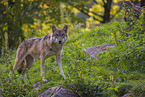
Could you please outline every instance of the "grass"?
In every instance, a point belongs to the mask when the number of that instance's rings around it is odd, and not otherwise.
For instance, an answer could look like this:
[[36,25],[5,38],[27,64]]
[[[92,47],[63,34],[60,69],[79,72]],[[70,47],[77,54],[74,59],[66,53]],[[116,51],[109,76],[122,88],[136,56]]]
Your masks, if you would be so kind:
[[[128,93],[133,96],[141,96],[145,94],[145,66],[144,68],[145,60],[145,49],[144,45],[145,41],[145,37],[144,34],[139,34],[139,31],[141,31],[139,24],[140,24],[140,20],[136,23],[135,28],[128,29],[126,23],[122,21],[114,22],[102,25],[98,27],[87,30],[81,28],[77,28],[73,29],[69,38],[67,42],[64,47],[62,55],[62,61],[64,72],[67,78],[65,81],[59,73],[59,70],[56,62],[54,57],[48,58],[45,63],[45,78],[49,81],[43,82],[40,75],[40,61],[36,60],[32,67],[26,75],[25,80],[16,72],[14,72],[13,78],[10,80],[8,75],[10,70],[11,70],[15,60],[15,56],[16,50],[9,50],[4,58],[0,58],[0,66],[1,70],[0,75],[0,80],[1,84],[0,89],[0,95],[7,96],[37,96],[42,93],[46,90],[51,87],[58,86],[62,86],[70,89],[80,96],[84,97],[109,96],[116,97],[116,96],[120,97]],[[97,59],[90,57],[83,49],[96,45],[105,44],[108,43],[115,43],[116,47],[108,49],[103,53],[99,54],[99,58]],[[38,83],[39,82],[39,88],[38,92],[31,91],[34,87],[33,88],[33,84]],[[125,31],[131,35],[127,36],[122,32]]]

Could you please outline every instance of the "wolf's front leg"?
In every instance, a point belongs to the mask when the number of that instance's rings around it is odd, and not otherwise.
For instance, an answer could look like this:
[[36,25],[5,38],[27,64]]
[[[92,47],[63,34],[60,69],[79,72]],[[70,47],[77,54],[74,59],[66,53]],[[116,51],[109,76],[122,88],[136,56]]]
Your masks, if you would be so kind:
[[41,57],[41,76],[42,76],[45,70],[45,64],[44,66],[45,61],[44,57]]
[[43,75],[43,74],[45,70],[45,63],[44,65],[45,61],[45,57],[43,53],[42,53],[40,57],[41,61],[41,76],[43,76],[42,79],[43,81],[47,81]]
[[66,78],[63,71],[62,66],[62,64],[61,55],[56,55],[56,59],[58,66],[60,70],[60,74],[64,77],[65,80]]

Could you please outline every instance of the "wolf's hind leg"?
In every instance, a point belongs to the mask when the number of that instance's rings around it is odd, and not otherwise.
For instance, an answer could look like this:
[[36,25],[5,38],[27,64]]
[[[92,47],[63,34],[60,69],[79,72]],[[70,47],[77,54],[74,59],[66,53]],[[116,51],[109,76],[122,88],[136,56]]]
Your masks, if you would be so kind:
[[27,52],[25,48],[21,48],[19,47],[17,51],[17,53],[15,63],[13,67],[13,70],[16,70],[20,65],[23,61],[27,55]]
[[[26,54],[27,56],[26,52],[27,52],[25,48],[23,47],[24,48],[18,47],[17,52],[15,63],[13,67],[13,71],[15,71],[19,66],[22,67],[24,67],[19,65],[23,65],[23,61],[24,61]],[[12,76],[12,71],[10,71],[10,75],[9,73],[10,79]]]
[[[13,72],[17,69],[19,73],[21,72],[24,66],[24,60],[25,56],[21,56],[21,58],[16,57],[16,59],[15,63],[13,67]],[[11,70],[9,74],[10,78],[11,78],[13,73],[12,72]]]
[[29,70],[33,64],[34,60],[34,59],[30,54],[25,57],[26,61],[26,67],[24,71],[22,72],[22,76],[26,76],[25,75],[27,68]]
[[17,69],[18,73],[21,74],[25,67],[26,62],[25,61],[27,60],[24,59]]

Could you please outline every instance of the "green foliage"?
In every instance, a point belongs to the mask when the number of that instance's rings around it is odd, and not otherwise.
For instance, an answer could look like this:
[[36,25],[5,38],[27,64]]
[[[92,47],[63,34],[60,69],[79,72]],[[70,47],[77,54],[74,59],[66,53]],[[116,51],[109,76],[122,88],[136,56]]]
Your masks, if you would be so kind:
[[[128,93],[132,96],[139,97],[145,94],[145,90],[145,66],[144,68],[145,60],[144,62],[145,56],[145,48],[144,46],[145,42],[145,38],[144,34],[139,32],[142,32],[142,19],[135,22],[134,27],[128,28],[126,24],[123,20],[117,21],[102,25],[98,27],[89,29],[84,29],[79,26],[75,28],[71,28],[69,40],[67,42],[64,46],[62,57],[62,61],[64,72],[67,78],[65,81],[59,73],[59,69],[57,65],[54,57],[47,59],[45,63],[45,72],[44,76],[49,81],[43,82],[40,75],[40,61],[36,60],[31,69],[27,73],[25,79],[22,77],[15,71],[12,79],[9,79],[9,71],[11,70],[15,60],[15,51],[9,50],[6,55],[2,58],[0,58],[0,66],[1,70],[0,75],[0,95],[7,96],[37,96],[42,93],[46,90],[51,87],[58,86],[63,86],[71,90],[80,96],[85,97],[91,97],[102,96],[106,97],[110,96],[115,97],[119,97],[124,95]],[[98,59],[90,57],[85,51],[84,49],[95,45],[106,44],[109,43],[115,43],[116,47],[112,48],[108,48],[105,52],[98,54]],[[35,91],[33,85],[37,83],[39,87],[38,91]]]

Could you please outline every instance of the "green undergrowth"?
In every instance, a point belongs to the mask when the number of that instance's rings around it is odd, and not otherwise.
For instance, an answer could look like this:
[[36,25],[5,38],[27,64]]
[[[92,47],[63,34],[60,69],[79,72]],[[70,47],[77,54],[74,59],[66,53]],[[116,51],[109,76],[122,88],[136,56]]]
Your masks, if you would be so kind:
[[[69,89],[75,93],[82,97],[97,97],[95,96],[103,97],[101,96],[108,97],[119,97],[124,95],[129,94],[134,97],[140,97],[145,95],[145,66],[144,68],[145,60],[145,38],[144,34],[141,34],[142,30],[141,25],[142,22],[138,20],[134,26],[129,29],[124,21],[120,20],[120,21],[113,22],[99,26],[95,28],[90,28],[89,30],[83,29],[79,27],[73,29],[69,38],[64,47],[62,55],[62,59],[63,69],[66,76],[66,81],[59,73],[59,69],[55,60],[55,57],[48,58],[45,63],[45,73],[44,75],[47,80],[46,82],[42,82],[42,78],[40,75],[40,61],[36,60],[32,67],[27,73],[25,79],[22,77],[15,71],[13,75],[12,79],[9,79],[9,72],[12,68],[15,60],[15,56],[16,50],[9,50],[4,58],[0,58],[0,66],[1,70],[0,75],[0,95],[7,96],[20,96],[18,97],[24,96],[28,97],[33,96],[37,96],[42,93],[46,90],[51,87],[58,86],[62,86]],[[86,54],[84,49],[96,45],[107,44],[110,43],[115,43],[115,48],[107,48],[107,50],[102,53],[98,54],[98,58],[93,58]],[[38,91],[34,91],[33,85],[37,83],[39,87]],[[130,34],[128,35],[124,33]]]

